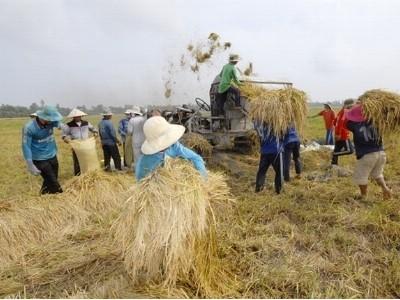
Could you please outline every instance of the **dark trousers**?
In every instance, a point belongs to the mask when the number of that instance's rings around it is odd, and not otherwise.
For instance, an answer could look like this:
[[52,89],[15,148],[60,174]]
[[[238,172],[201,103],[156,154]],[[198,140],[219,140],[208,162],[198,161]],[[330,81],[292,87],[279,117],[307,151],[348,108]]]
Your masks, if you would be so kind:
[[331,164],[333,165],[337,165],[338,163],[338,157],[344,155],[349,155],[353,153],[354,152],[354,148],[352,142],[348,139],[346,140],[339,140],[335,141],[335,146],[333,151]]
[[104,161],[105,169],[107,170],[111,170],[110,164],[110,160],[112,157],[116,169],[121,170],[121,159],[120,154],[118,148],[116,144],[112,145],[102,145],[103,152],[104,156]]
[[227,98],[231,96],[234,101],[236,107],[240,107],[240,91],[238,88],[231,86],[230,86],[226,92],[219,94],[218,92],[217,97],[217,103],[219,114],[220,115],[224,114],[224,105],[227,100]]
[[58,181],[58,167],[59,169],[58,161],[56,155],[52,158],[47,160],[33,160],[34,165],[41,171],[40,175],[41,175],[43,179],[43,183],[41,189],[41,194],[49,194],[62,193],[63,191]]
[[282,188],[282,153],[278,154],[261,154],[256,180],[256,191],[259,191],[263,187],[265,183],[266,173],[271,164],[275,172],[275,190],[278,195]]
[[124,163],[124,166],[127,167],[128,167],[127,163],[125,162],[127,161],[126,157],[126,153],[125,148],[126,150],[125,145],[126,145],[124,141],[122,146],[123,148],[123,157],[124,161],[123,159]]
[[285,145],[285,149],[283,155],[283,172],[285,182],[290,180],[290,169],[291,160],[292,156],[294,161],[296,174],[300,175],[301,171],[300,152],[300,142],[292,142]]
[[73,150],[72,152],[73,158],[74,174],[76,176],[80,175],[80,168],[79,161],[77,157],[75,152]]

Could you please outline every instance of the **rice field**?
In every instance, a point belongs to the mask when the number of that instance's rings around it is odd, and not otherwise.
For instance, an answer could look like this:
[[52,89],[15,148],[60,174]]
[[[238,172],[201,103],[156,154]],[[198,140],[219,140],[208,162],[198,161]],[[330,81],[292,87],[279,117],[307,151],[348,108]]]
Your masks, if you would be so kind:
[[[309,152],[303,154],[304,173],[302,177],[285,184],[283,193],[277,196],[273,191],[271,169],[268,174],[266,190],[259,194],[253,193],[258,162],[257,155],[224,154],[227,158],[226,168],[210,159],[207,168],[224,176],[232,201],[228,205],[214,209],[215,225],[213,252],[219,261],[201,267],[219,267],[221,272],[217,280],[204,285],[201,277],[177,276],[173,285],[150,280],[135,284],[132,274],[140,265],[121,256],[121,245],[114,237],[117,220],[133,206],[126,201],[141,191],[133,191],[135,183],[132,173],[114,174],[99,173],[73,178],[72,156],[68,145],[61,141],[59,132],[55,132],[59,149],[60,181],[66,193],[53,196],[38,197],[41,179],[27,174],[20,147],[22,126],[28,119],[1,119],[0,124],[0,143],[2,148],[0,188],[0,297],[59,298],[213,297],[254,298],[400,298],[400,208],[398,195],[400,191],[400,163],[398,139],[392,138],[385,143],[388,159],[385,171],[386,179],[396,195],[390,200],[383,201],[378,187],[371,183],[368,200],[356,200],[358,189],[351,183],[351,177],[343,177],[328,169],[330,158],[329,151]],[[322,140],[324,136],[323,120],[318,118],[305,120],[304,140]],[[351,170],[355,161],[355,156],[339,157],[339,163],[343,168]],[[89,120],[94,124],[98,123],[100,116],[89,116]],[[138,224],[134,218],[125,224]],[[310,116],[320,109],[311,109]],[[114,116],[115,125],[121,116]],[[124,227],[119,226],[120,236]],[[199,274],[210,274],[207,270]]]

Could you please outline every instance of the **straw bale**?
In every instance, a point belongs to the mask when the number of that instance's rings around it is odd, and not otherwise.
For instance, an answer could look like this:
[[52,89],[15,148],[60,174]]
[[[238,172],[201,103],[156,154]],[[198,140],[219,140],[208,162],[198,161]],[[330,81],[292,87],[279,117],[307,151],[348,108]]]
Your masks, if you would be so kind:
[[208,140],[201,135],[196,133],[187,133],[182,137],[181,141],[185,146],[191,149],[200,155],[204,158],[210,158],[212,154],[212,150],[213,150],[212,146],[208,141]]
[[221,175],[210,174],[210,178],[206,182],[188,162],[170,159],[165,165],[143,180],[132,190],[132,196],[127,200],[122,214],[113,225],[112,230],[114,234],[115,243],[120,249],[124,260],[125,268],[135,284],[152,282],[171,289],[178,283],[185,283],[204,295],[209,295],[221,291],[222,282],[228,280],[227,276],[217,279],[217,274],[221,274],[219,262],[216,253],[215,229],[216,221],[213,212],[212,204],[218,205],[230,199],[229,190]]
[[307,113],[307,95],[302,91],[291,87],[283,89],[267,89],[261,86],[253,84],[245,83],[240,88],[242,93],[248,100],[250,104],[250,109],[249,113],[253,120],[259,120],[268,124],[272,127],[273,133],[277,136],[283,136],[290,126],[294,126],[301,135],[302,135]]
[[370,90],[361,95],[358,100],[361,102],[363,112],[367,119],[371,120],[372,124],[376,127],[380,135],[381,136],[392,133],[400,133],[400,95],[392,92],[376,89],[374,90]]

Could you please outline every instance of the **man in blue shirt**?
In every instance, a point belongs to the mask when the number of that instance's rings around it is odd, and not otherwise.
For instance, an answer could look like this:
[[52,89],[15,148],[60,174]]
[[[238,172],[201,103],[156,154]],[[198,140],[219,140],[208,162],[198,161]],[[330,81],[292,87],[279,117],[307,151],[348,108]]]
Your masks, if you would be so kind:
[[135,172],[136,179],[138,181],[146,177],[150,174],[157,168],[163,165],[167,157],[179,157],[191,161],[196,169],[198,170],[203,177],[207,178],[207,173],[204,162],[200,155],[182,145],[177,141],[181,138],[185,131],[185,126],[169,124],[162,116],[155,116],[148,119],[145,123],[143,127],[144,134],[146,138],[141,148],[143,153],[136,165]]
[[255,128],[257,131],[260,138],[261,148],[261,154],[260,158],[259,167],[256,178],[256,185],[255,192],[257,193],[263,190],[265,182],[266,172],[271,164],[275,172],[275,177],[274,184],[276,193],[279,194],[282,188],[283,180],[282,176],[283,172],[282,168],[283,166],[282,158],[283,148],[283,141],[277,137],[272,133],[271,127],[263,122],[257,121],[255,124]]
[[55,107],[47,106],[37,112],[37,117],[28,122],[23,128],[22,137],[22,149],[24,158],[26,161],[29,172],[36,176],[41,175],[43,179],[43,183],[41,189],[41,194],[48,194],[61,193],[62,189],[58,181],[58,172],[57,147],[55,141],[53,132],[54,128],[60,128],[62,117]]
[[98,124],[100,137],[104,156],[104,165],[106,171],[111,171],[110,160],[113,159],[115,166],[116,170],[122,170],[121,165],[121,159],[117,144],[118,145],[121,144],[116,135],[115,129],[111,121],[112,115],[113,114],[109,111],[103,113],[103,117],[102,121]]
[[356,105],[349,111],[346,114],[347,121],[345,125],[353,134],[355,149],[357,160],[353,176],[354,181],[359,187],[361,195],[361,198],[366,198],[368,181],[369,177],[373,178],[381,188],[385,199],[389,199],[391,196],[391,191],[387,186],[384,179],[383,172],[386,161],[386,155],[383,148],[382,138],[378,134],[376,128],[372,125],[370,121],[366,120],[362,113],[362,109],[361,105]]
[[119,121],[118,132],[121,137],[123,147],[124,165],[126,167],[128,166],[126,162],[128,161],[126,155],[125,146],[126,148],[126,140],[128,129],[128,125],[130,118],[131,120],[132,115],[130,110],[126,110],[125,113],[125,118],[124,118]]
[[290,181],[290,166],[292,155],[295,167],[296,177],[300,178],[301,171],[300,152],[300,140],[297,133],[296,129],[294,127],[290,127],[283,140],[284,146],[284,152],[283,157],[284,165],[283,163],[284,177],[284,181]]

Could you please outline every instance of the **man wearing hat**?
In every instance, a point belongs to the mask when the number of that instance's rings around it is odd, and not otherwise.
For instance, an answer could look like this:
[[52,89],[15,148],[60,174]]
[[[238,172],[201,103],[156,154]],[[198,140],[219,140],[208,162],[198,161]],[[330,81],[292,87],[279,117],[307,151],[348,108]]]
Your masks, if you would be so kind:
[[383,173],[386,160],[386,155],[383,148],[382,138],[378,134],[377,129],[373,126],[371,122],[367,120],[363,114],[361,105],[357,104],[345,114],[347,120],[345,125],[353,134],[353,139],[355,147],[355,151],[357,159],[353,176],[354,182],[359,186],[361,198],[367,198],[367,188],[369,176],[381,187],[384,199],[389,199],[392,194],[384,179]]
[[[89,138],[89,131],[91,131],[95,137],[98,132],[94,126],[87,121],[81,119],[83,116],[87,116],[87,114],[80,110],[75,107],[69,114],[66,118],[72,118],[72,120],[63,126],[62,133],[62,138],[67,144],[71,140],[83,140]],[[74,151],[72,150],[74,169],[74,176],[80,175],[80,169],[79,162],[76,155]]]
[[145,139],[145,136],[143,130],[144,123],[146,122],[146,118],[143,116],[139,107],[135,106],[131,111],[132,115],[132,117],[129,121],[128,126],[128,135],[132,135],[132,142],[133,154],[134,164],[136,164],[142,154],[141,147]]
[[126,138],[128,130],[128,123],[132,116],[132,113],[129,109],[125,111],[125,118],[123,118],[119,121],[118,132],[121,137],[123,147],[124,165],[126,167],[127,167],[127,163],[126,163],[128,160],[126,156],[126,150],[125,152],[126,147],[125,142],[126,144]]
[[220,115],[224,113],[224,105],[227,99],[228,94],[232,95],[236,107],[240,107],[240,91],[238,87],[240,84],[238,71],[236,65],[239,60],[239,56],[235,54],[231,54],[229,57],[229,63],[224,66],[220,74],[221,79],[218,88],[218,93],[217,95],[218,99],[217,103],[219,106],[218,110]]
[[148,119],[145,123],[143,129],[145,137],[145,141],[142,145],[141,150],[143,154],[136,164],[135,173],[137,181],[141,180],[151,174],[155,169],[164,164],[166,157],[170,157],[174,158],[179,157],[191,161],[196,169],[198,170],[203,177],[207,177],[207,173],[203,159],[198,154],[182,145],[177,141],[181,138],[185,131],[185,127],[181,125],[176,125],[168,123],[162,116],[155,116]]
[[334,121],[335,131],[335,146],[333,151],[331,164],[334,166],[338,165],[338,158],[339,156],[352,154],[354,151],[352,143],[350,140],[350,135],[349,131],[345,126],[346,119],[345,118],[345,113],[352,107],[354,103],[354,99],[348,99],[344,101],[342,109],[338,113]]
[[31,120],[24,126],[22,136],[22,147],[23,155],[30,173],[36,176],[41,175],[43,179],[43,183],[41,189],[41,194],[48,194],[61,193],[62,189],[58,181],[58,171],[57,148],[53,132],[55,128],[60,128],[62,117],[55,107],[49,106],[45,106],[43,109],[36,112],[37,116],[36,118]]
[[103,113],[103,118],[98,125],[100,138],[101,140],[104,157],[104,165],[106,171],[111,171],[111,167],[110,162],[111,158],[113,159],[116,170],[122,170],[121,165],[121,159],[117,144],[118,145],[122,145],[121,144],[116,135],[115,129],[111,121],[112,115],[112,111],[107,111]]
[[324,105],[324,110],[313,116],[310,117],[313,118],[318,116],[322,116],[324,120],[326,131],[325,145],[332,145],[334,144],[334,140],[333,135],[334,127],[335,113],[330,104],[326,103]]

